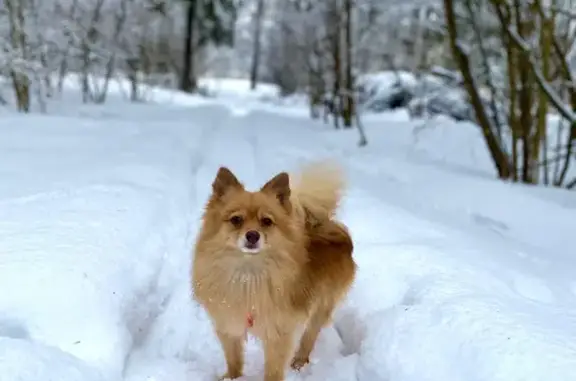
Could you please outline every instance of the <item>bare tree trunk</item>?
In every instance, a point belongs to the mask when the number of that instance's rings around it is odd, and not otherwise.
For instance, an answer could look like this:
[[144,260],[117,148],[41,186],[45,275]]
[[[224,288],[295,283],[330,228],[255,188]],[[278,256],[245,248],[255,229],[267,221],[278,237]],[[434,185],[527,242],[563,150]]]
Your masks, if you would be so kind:
[[345,56],[344,85],[343,110],[342,114],[344,127],[348,129],[352,127],[353,116],[355,112],[355,104],[353,95],[354,91],[354,83],[352,72],[352,0],[344,0],[344,34]]
[[502,179],[508,179],[512,173],[508,157],[492,129],[491,122],[487,115],[472,73],[468,56],[465,48],[460,45],[457,34],[456,19],[453,0],[443,0],[446,21],[451,51],[458,64],[464,80],[464,84],[474,110],[484,138],[498,173],[498,177]]
[[555,180],[555,185],[559,186],[563,184],[567,176],[569,167],[570,167],[570,163],[573,159],[573,153],[576,149],[576,123],[572,122],[569,126],[570,130],[567,147],[567,151],[565,155],[565,158],[560,175],[556,181]]
[[97,41],[98,37],[97,25],[99,24],[102,14],[102,8],[104,4],[104,0],[98,0],[93,11],[92,17],[85,37],[81,44],[81,58],[82,62],[81,71],[81,84],[83,103],[93,102],[94,98],[90,84],[90,71],[92,67],[92,60],[91,56],[92,50],[92,45]]
[[[37,83],[37,93],[42,113],[46,111],[46,98],[50,98],[52,95],[52,87],[51,72],[48,61],[48,55],[47,53],[49,46],[44,36],[40,30],[36,28],[36,36],[39,47],[39,55],[38,59],[42,68],[35,73],[35,79]],[[40,0],[31,0],[29,3],[29,10],[34,24],[40,24],[39,20],[40,16],[36,2]]]
[[116,17],[116,21],[115,26],[112,43],[116,45],[111,54],[111,55],[106,64],[106,67],[103,86],[98,93],[95,98],[96,103],[104,103],[106,99],[110,82],[114,74],[116,66],[116,60],[117,56],[116,49],[118,48],[120,36],[124,28],[127,16],[127,0],[121,0],[120,5],[120,14]]
[[[554,36],[552,43],[552,49],[560,68],[560,75],[564,82],[571,85],[566,86],[564,90],[568,93],[568,98],[569,106],[572,110],[576,110],[576,89],[573,85],[576,81],[576,77],[569,66],[567,59],[570,50],[574,44],[574,37],[566,38],[570,42],[566,44],[561,44],[558,37]],[[566,179],[570,165],[573,160],[573,153],[576,148],[576,121],[563,114],[563,110],[557,102],[552,101],[552,106],[562,115],[568,120],[569,126],[569,130],[566,153],[560,170],[553,182],[554,186],[561,186]],[[562,133],[563,125],[560,124],[557,132],[560,139]],[[571,31],[574,28],[566,28]],[[574,185],[568,187],[573,189]],[[544,10],[540,8],[542,14]],[[564,49],[562,45],[567,45]],[[542,88],[543,92],[546,89]]]
[[[64,29],[63,33],[67,40],[66,47],[63,49],[58,70],[57,92],[61,94],[63,89],[63,84],[66,76],[68,72],[68,63],[70,52],[74,44],[73,33],[69,30]],[[71,22],[75,17],[78,6],[78,0],[73,0],[68,14],[61,14],[60,17],[66,18]]]
[[358,143],[359,146],[362,147],[366,146],[368,143],[368,139],[363,126],[358,110],[357,109],[355,113],[356,125],[357,126],[359,133],[360,139]]
[[[537,163],[540,161],[540,147],[544,158],[543,173],[543,180],[545,185],[549,184],[548,146],[547,131],[548,100],[545,92],[539,89],[538,100],[538,116],[536,133],[533,139],[532,158],[532,162],[534,166],[532,175],[538,183],[539,176]],[[542,67],[543,75],[548,82],[550,79],[550,75],[551,65],[550,65],[552,41],[554,30],[554,21],[545,17],[540,13],[540,40]]]
[[[534,90],[531,70],[525,59],[519,59],[515,68],[510,68],[510,70],[518,70],[519,85],[518,108],[520,113],[519,118],[519,125],[521,129],[522,155],[521,181],[525,183],[533,183],[531,176],[531,171],[532,141],[531,136],[533,131],[532,124],[533,119],[532,116],[533,94]],[[525,20],[523,6],[519,0],[514,0],[513,13],[515,16],[515,23],[518,33],[522,38],[527,37],[530,33],[530,28],[528,24]]]
[[[82,44],[81,51],[82,62],[81,71],[81,83],[82,99],[84,103],[88,103],[92,101],[94,97],[91,90],[89,79],[90,72],[91,66],[91,59],[90,55],[91,51],[88,41],[84,41]],[[88,33],[89,36],[93,31],[92,29]]]
[[[519,146],[520,138],[522,133],[520,123],[518,122],[517,109],[516,105],[518,101],[518,89],[516,71],[514,70],[510,70],[508,75],[509,79],[510,98],[509,100],[510,104],[508,122],[512,138],[512,179],[515,183],[519,180],[518,173],[519,163],[518,165],[519,153]],[[508,55],[509,68],[513,68],[518,59],[518,56],[515,51],[511,46],[509,46]]]
[[197,83],[194,63],[195,63],[194,55],[195,51],[195,44],[196,40],[194,31],[197,20],[196,10],[197,4],[197,0],[189,0],[186,2],[188,6],[186,20],[186,33],[184,41],[184,59],[181,78],[180,90],[187,92],[193,92],[197,90]]
[[323,79],[322,56],[321,52],[318,51],[315,58],[318,65],[318,67],[314,67],[311,63],[308,66],[308,93],[311,119],[318,119],[320,116],[318,108],[322,106],[325,98],[325,84]]
[[[28,56],[27,47],[27,41],[25,29],[25,21],[23,9],[24,5],[22,0],[5,0],[6,7],[8,12],[11,43],[11,47],[16,51],[20,51],[22,59],[26,60]],[[30,79],[28,74],[24,73],[23,68],[10,68],[10,74],[16,99],[18,112],[30,112]]]
[[341,46],[342,42],[341,27],[341,11],[338,5],[339,0],[332,0],[329,12],[329,23],[332,55],[333,65],[333,89],[331,105],[332,107],[332,113],[334,120],[334,127],[339,130],[340,127],[340,118],[342,115],[342,78],[342,67]]
[[[547,35],[548,39],[552,36],[550,48],[555,55],[555,62],[558,66],[558,73],[563,81],[561,82],[563,90],[568,92],[569,104],[564,104],[561,96],[555,92],[554,87],[547,79],[544,73],[546,69],[538,65],[533,51],[527,41],[534,41],[533,35],[522,33],[519,28],[513,29],[506,25],[504,31],[509,37],[511,42],[522,57],[522,65],[526,65],[532,75],[533,87],[538,86],[539,91],[546,96],[548,105],[552,107],[564,118],[569,121],[570,127],[566,153],[562,169],[552,183],[556,186],[562,186],[570,164],[576,138],[576,118],[571,110],[576,110],[576,89],[570,84],[574,83],[574,77],[566,61],[569,56],[569,51],[573,45],[576,34],[569,38],[565,48],[559,40],[560,36],[556,33]],[[535,1],[529,9],[538,11],[543,19],[550,19],[544,10],[543,5],[540,1]],[[533,21],[534,17],[530,16],[526,22],[529,28],[536,29]],[[519,8],[520,4],[527,5],[516,0],[515,8]],[[530,121],[531,113],[523,120]],[[497,0],[492,0],[493,3],[500,4]],[[567,29],[574,30],[570,24]],[[542,50],[548,49],[541,46]]]
[[250,86],[253,91],[255,89],[257,84],[259,71],[261,55],[261,39],[263,16],[265,7],[264,6],[264,0],[257,0],[257,6],[256,13],[254,21],[255,25],[253,38],[254,40],[252,60],[250,76]]
[[138,87],[138,65],[139,61],[136,57],[131,59],[126,59],[126,63],[128,71],[127,76],[130,83],[130,102],[137,102],[139,98]]
[[319,50],[315,52],[316,54],[315,59],[318,67],[314,67],[312,63],[309,63],[308,68],[308,92],[310,111],[311,119],[318,119],[320,116],[318,108],[322,107],[325,96],[325,85],[323,77],[322,54]]

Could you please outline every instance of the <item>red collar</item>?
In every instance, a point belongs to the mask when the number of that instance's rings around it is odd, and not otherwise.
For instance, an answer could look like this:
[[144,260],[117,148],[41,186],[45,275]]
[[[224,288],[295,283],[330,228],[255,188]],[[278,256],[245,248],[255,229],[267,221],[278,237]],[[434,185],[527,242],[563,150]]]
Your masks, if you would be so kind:
[[247,328],[252,328],[254,324],[254,319],[252,314],[250,313],[248,313],[246,319],[246,324]]

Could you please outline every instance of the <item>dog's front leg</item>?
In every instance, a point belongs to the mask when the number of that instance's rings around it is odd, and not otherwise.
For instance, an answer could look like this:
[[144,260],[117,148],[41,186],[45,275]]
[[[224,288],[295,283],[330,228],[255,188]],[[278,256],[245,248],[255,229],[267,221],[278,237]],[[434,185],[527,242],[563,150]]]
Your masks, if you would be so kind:
[[293,337],[292,332],[278,332],[270,337],[264,339],[265,364],[265,374],[264,381],[284,381],[285,370],[293,353]]
[[244,337],[240,336],[234,336],[224,332],[217,330],[217,334],[221,344],[225,357],[227,365],[227,372],[219,380],[230,379],[235,379],[241,377],[243,373],[244,359]]

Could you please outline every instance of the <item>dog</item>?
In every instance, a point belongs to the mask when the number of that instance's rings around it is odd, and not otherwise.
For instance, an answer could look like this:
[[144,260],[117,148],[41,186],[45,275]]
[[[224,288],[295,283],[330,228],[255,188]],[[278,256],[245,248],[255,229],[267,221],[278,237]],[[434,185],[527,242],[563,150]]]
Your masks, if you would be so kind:
[[[356,265],[353,259],[353,241],[346,226],[334,218],[344,186],[342,173],[336,166],[326,162],[318,162],[305,167],[300,173],[296,183],[292,184],[288,172],[282,172],[273,177],[257,191],[249,191],[227,167],[220,167],[212,184],[212,193],[206,205],[199,234],[196,243],[191,272],[193,297],[208,313],[223,350],[228,370],[219,380],[235,379],[243,376],[245,336],[249,333],[262,341],[265,358],[264,381],[283,381],[289,362],[294,370],[298,370],[307,364],[321,329],[330,322],[334,309],[347,294],[355,278]],[[304,330],[296,347],[296,334],[300,328]]]

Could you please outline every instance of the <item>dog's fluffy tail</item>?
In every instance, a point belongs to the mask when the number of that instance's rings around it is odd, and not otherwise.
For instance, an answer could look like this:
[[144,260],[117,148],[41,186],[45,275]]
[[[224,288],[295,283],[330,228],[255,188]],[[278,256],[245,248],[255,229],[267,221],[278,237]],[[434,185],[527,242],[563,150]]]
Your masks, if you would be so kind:
[[318,161],[305,166],[298,172],[291,176],[291,188],[293,196],[306,212],[308,220],[313,224],[328,220],[333,218],[339,205],[345,186],[345,180],[343,171],[335,162],[329,161]]

